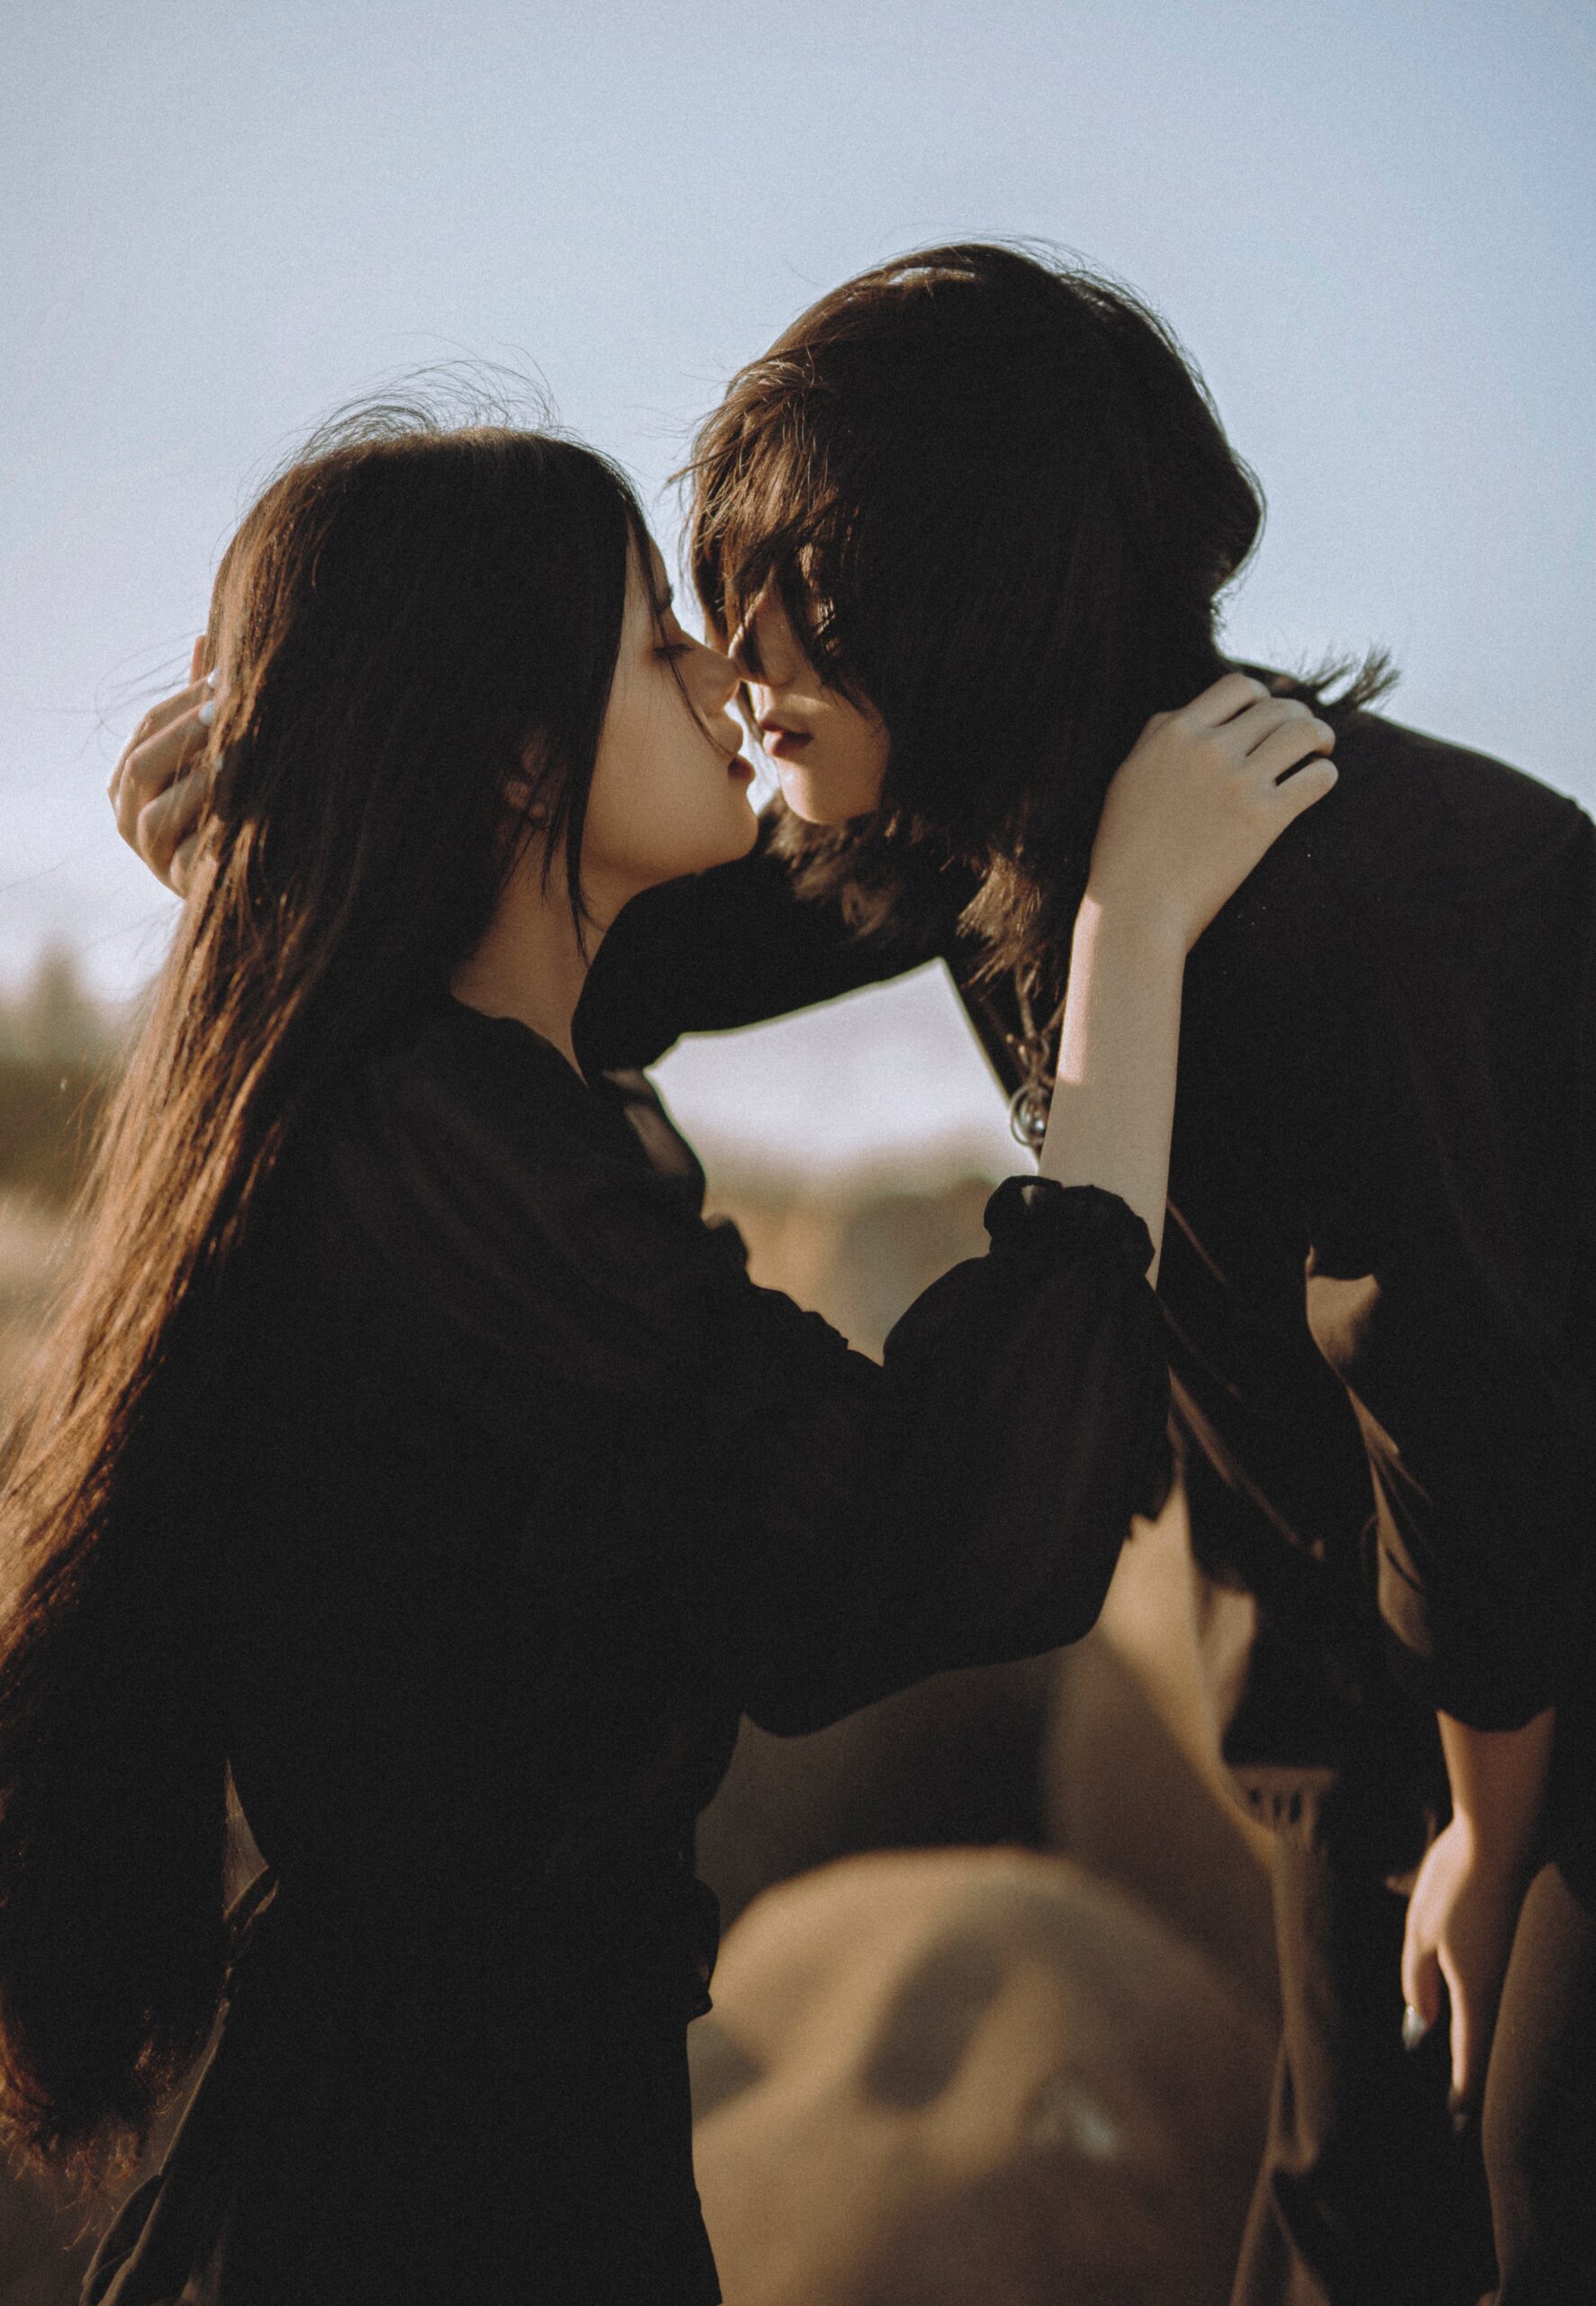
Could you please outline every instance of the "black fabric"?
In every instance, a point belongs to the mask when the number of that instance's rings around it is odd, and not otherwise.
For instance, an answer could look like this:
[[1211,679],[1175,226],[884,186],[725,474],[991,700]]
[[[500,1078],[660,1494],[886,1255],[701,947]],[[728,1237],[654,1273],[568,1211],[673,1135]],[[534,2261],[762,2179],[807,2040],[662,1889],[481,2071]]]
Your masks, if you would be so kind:
[[[1596,828],[1573,803],[1501,764],[1364,713],[1340,717],[1336,790],[1286,832],[1202,938],[1188,963],[1167,1226],[1159,1281],[1196,1559],[1208,1578],[1254,1596],[1256,1636],[1213,1693],[1238,1794],[1292,1842],[1350,1804],[1356,1848],[1333,1831],[1279,1907],[1282,1973],[1303,1981],[1303,2007],[1345,1980],[1339,2013],[1312,2053],[1315,2088],[1328,2108],[1413,2105],[1412,2075],[1396,2065],[1401,1904],[1383,1883],[1415,1864],[1447,1802],[1434,1711],[1496,1730],[1559,1709],[1546,1833],[1566,1896],[1538,1880],[1514,1975],[1513,2028],[1504,2035],[1493,2200],[1514,2237],[1512,2300],[1596,2292],[1533,2286],[1537,2252],[1564,2273],[1589,2239],[1558,2139],[1592,2137],[1596,2063],[1557,2056],[1556,1992],[1589,2044],[1596,1829],[1592,1593],[1596,1530]],[[650,1062],[679,1031],[749,1022],[943,957],[1004,1087],[1017,1086],[1018,1011],[957,927],[958,887],[941,917],[897,923],[891,942],[851,940],[841,910],[799,903],[768,856],[640,901],[612,931],[577,1021],[588,1050]],[[1403,2193],[1351,2180],[1336,2193],[1337,2250],[1367,2268],[1389,2244],[1390,2285],[1334,2293],[1384,2298],[1434,2227],[1437,2268],[1463,2234],[1432,2101],[1386,2125]],[[1299,2225],[1272,2217],[1256,2237],[1248,2306],[1323,2297],[1298,2242],[1321,2213],[1310,2185]],[[1319,2165],[1291,2104],[1278,2110],[1270,2170]]]
[[1305,1803],[1301,1822],[1279,1834],[1273,1855],[1283,2020],[1267,2145],[1241,2255],[1232,2306],[1474,2306],[1492,2283],[1493,2262],[1477,2136],[1455,2136],[1447,2113],[1448,2056],[1444,2024],[1413,2054],[1401,2047],[1402,1998],[1399,1969],[1406,1903],[1386,1879],[1388,1798],[1345,1775],[1319,1800]]
[[1571,1810],[1556,1803],[1519,1916],[1492,2051],[1482,2120],[1455,2133],[1449,2120],[1450,2051],[1445,2015],[1414,2053],[1401,2047],[1401,1956],[1406,1902],[1389,1882],[1391,1788],[1345,1773],[1323,1798],[1305,1803],[1299,1826],[1278,1836],[1274,1857],[1283,2023],[1267,2144],[1234,2288],[1233,2306],[1575,2306],[1596,2300],[1596,1914],[1588,1872],[1562,1838]]
[[956,1268],[913,1304],[875,1365],[786,1299],[751,1284],[735,1232],[701,1221],[702,1176],[639,1076],[588,1085],[525,1028],[443,1003],[304,1126],[232,1292],[229,1392],[195,1442],[222,1561],[222,1661],[235,1781],[272,1884],[241,1946],[221,2039],[162,2178],[125,2206],[90,2276],[95,2306],[304,2306],[536,2296],[552,2306],[697,2306],[719,2294],[692,2183],[685,2023],[705,2006],[714,1916],[687,1860],[694,1819],[724,1772],[742,1711],[779,1730],[813,1728],[930,1671],[1038,1653],[1079,1634],[1095,1615],[1129,1519],[1165,1493],[1167,1390],[1146,1228],[1109,1194],[1012,1181],[992,1198],[989,1255]]
[[[1193,1532],[1211,1572],[1281,1596],[1275,1635],[1301,1652],[1305,1703],[1317,1716],[1327,1679],[1345,1690],[1351,1711],[1386,1705],[1394,1666],[1420,1710],[1439,1707],[1484,1729],[1519,1725],[1590,1667],[1596,1460],[1596,829],[1574,804],[1503,765],[1364,713],[1340,727],[1336,791],[1288,831],[1199,942],[1188,966],[1166,1241],[1160,1277],[1182,1440],[1240,1502]],[[746,1023],[945,957],[1005,1086],[1016,1085],[1012,997],[979,981],[981,954],[957,931],[956,883],[943,917],[895,924],[891,940],[853,940],[840,909],[798,902],[775,859],[764,854],[635,902],[611,932],[577,1018],[591,1061],[653,1061],[679,1032]],[[1291,1762],[1306,1727],[1277,1704],[1265,1747],[1238,1761]]]

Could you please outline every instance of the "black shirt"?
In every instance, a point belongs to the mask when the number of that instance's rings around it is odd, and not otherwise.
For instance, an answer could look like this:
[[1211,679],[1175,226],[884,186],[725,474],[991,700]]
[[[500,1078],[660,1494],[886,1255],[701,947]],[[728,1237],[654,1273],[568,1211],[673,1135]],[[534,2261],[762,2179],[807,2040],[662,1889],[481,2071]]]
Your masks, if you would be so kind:
[[[1198,1552],[1207,1568],[1259,1595],[1264,1635],[1230,1693],[1227,1751],[1235,1762],[1336,1766],[1372,1734],[1413,1730],[1422,1706],[1488,1728],[1510,1728],[1589,1686],[1596,1454],[1596,829],[1574,804],[1503,765],[1360,713],[1341,723],[1336,791],[1292,826],[1207,931],[1188,963],[1167,1233],[1160,1282]],[[650,895],[624,912],[601,954],[577,1021],[592,1060],[652,1062],[679,1032],[748,1023],[944,957],[1005,1086],[1014,1086],[1012,1000],[976,985],[980,952],[960,933],[953,903],[858,941],[830,903],[799,903],[779,862],[765,854]]]
[[223,1684],[235,1780],[276,1884],[242,1952],[222,2043],[164,2176],[129,2206],[104,2249],[93,2295],[129,2306],[177,2296],[229,2306],[362,2298],[710,2301],[718,2294],[692,2183],[684,2025],[702,2007],[712,1933],[685,1854],[746,1711],[779,1731],[811,1729],[931,1671],[1042,1652],[1091,1624],[1130,1518],[1162,1495],[1167,1386],[1145,1228],[1111,1195],[1011,1180],[989,1204],[990,1253],[954,1269],[912,1305],[875,1364],[747,1273],[736,1233],[701,1221],[702,1179],[640,1078],[586,1085],[526,1028],[442,1002],[302,1127],[232,1293],[227,1404],[203,1438],[223,1566]]

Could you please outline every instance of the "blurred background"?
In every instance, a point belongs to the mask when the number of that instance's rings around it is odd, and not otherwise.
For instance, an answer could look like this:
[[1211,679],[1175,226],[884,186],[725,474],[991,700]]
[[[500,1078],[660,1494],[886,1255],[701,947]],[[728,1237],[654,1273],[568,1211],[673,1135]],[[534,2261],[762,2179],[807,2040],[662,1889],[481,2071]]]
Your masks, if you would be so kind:
[[[266,470],[333,406],[413,370],[466,360],[507,368],[631,469],[675,556],[674,468],[725,380],[822,288],[893,251],[953,236],[1029,236],[1078,251],[1147,295],[1191,348],[1271,504],[1266,537],[1228,612],[1236,652],[1285,666],[1380,641],[1402,667],[1397,716],[1505,757],[1591,805],[1596,667],[1588,632],[1596,502],[1596,16],[1579,0],[770,0],[734,12],[693,0],[468,0],[427,7],[398,0],[33,0],[0,16],[0,1419],[68,1244],[72,1180],[139,991],[160,963],[173,907],[115,840],[103,788],[138,713],[182,677],[221,545]],[[703,2186],[732,2306],[1220,2297],[1265,2082],[1273,1995],[1261,1848],[1220,1795],[1196,1695],[1195,1647],[1230,1637],[1192,1601],[1175,1507],[1129,1550],[1102,1631],[1066,1660],[938,1684],[811,1741],[748,1740],[705,1831],[704,1866],[735,1921],[714,2017],[695,2029]],[[766,1278],[788,1287],[872,1350],[913,1291],[977,1242],[984,1191],[1012,1164],[1001,1102],[939,971],[793,1020],[680,1048],[657,1076]],[[23,2196],[0,2203],[0,2295],[30,2306],[70,2294],[55,2211]],[[853,2073],[853,2049],[894,2025],[943,2044],[941,2080],[890,2119]],[[981,1999],[946,1947],[980,1941],[997,1984]],[[967,2087],[962,2162],[929,2130]],[[858,1854],[954,1846],[961,1866]]]
[[[1266,538],[1229,613],[1237,651],[1289,665],[1338,645],[1390,644],[1404,673],[1398,712],[1592,800],[1596,668],[1587,622],[1596,510],[1596,271],[1592,257],[1596,20],[1582,0],[1118,0],[767,1],[733,12],[693,0],[254,1],[226,11],[193,0],[34,0],[0,14],[0,303],[7,350],[0,405],[0,987],[23,987],[47,944],[73,955],[95,994],[123,1000],[159,962],[169,906],[113,840],[102,799],[106,774],[141,704],[182,676],[220,548],[262,474],[332,406],[415,367],[474,358],[542,381],[566,424],[618,455],[638,478],[670,556],[676,509],[665,482],[724,381],[818,292],[885,255],[948,236],[1029,235],[1077,250],[1148,295],[1191,347],[1271,503]],[[685,1126],[709,1142],[810,1173],[937,1147],[989,1168],[1007,1159],[986,1079],[934,977],[766,1040],[675,1056],[662,1077]]]

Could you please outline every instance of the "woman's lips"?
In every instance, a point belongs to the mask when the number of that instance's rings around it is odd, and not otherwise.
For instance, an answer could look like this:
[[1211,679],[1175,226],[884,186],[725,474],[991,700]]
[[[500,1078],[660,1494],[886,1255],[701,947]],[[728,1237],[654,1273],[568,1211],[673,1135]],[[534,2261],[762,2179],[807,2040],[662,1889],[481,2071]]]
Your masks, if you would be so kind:
[[775,759],[791,759],[798,757],[812,740],[809,733],[774,725],[761,728],[761,741],[766,753]]
[[728,773],[733,780],[745,785],[752,784],[756,773],[751,764],[739,756],[734,756],[728,765]]

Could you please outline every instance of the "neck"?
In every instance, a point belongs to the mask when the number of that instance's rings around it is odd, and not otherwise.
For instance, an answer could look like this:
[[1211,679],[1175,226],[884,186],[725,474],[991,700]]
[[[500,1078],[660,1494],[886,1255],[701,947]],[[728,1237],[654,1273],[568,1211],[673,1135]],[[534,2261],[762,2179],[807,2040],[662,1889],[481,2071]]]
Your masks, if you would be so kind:
[[586,892],[590,918],[579,940],[563,876],[557,872],[543,888],[540,850],[529,850],[518,864],[480,943],[455,972],[451,988],[457,1000],[489,1016],[515,1018],[549,1042],[579,1071],[573,1041],[573,1021],[591,962],[624,896],[613,897],[590,885]]

